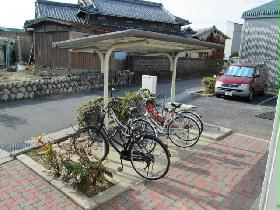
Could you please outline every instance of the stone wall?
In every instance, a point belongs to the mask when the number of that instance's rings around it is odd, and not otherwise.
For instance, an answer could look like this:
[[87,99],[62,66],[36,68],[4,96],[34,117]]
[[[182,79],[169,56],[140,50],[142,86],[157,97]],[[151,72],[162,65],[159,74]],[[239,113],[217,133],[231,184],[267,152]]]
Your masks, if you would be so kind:
[[[168,59],[163,57],[153,57],[133,56],[129,56],[128,61],[127,68],[134,72],[135,83],[141,83],[142,75],[149,74],[147,75],[158,76],[159,81],[171,81],[172,74],[170,71],[170,64]],[[223,60],[214,60],[196,59],[180,58],[177,65],[177,79],[199,79],[205,76],[210,76],[217,75],[221,70],[223,66],[224,62]]]
[[[0,102],[12,101],[16,100],[27,99],[31,99],[35,97],[39,97],[51,95],[65,94],[69,93],[85,91],[90,91],[90,90],[103,87],[103,74],[99,73],[92,73],[90,74],[85,74],[77,76],[64,77],[60,77],[38,80],[23,81],[6,83],[0,83]],[[113,86],[117,86],[128,85],[133,83],[133,72],[127,71],[123,71],[119,72],[115,72],[110,74],[110,84]]]

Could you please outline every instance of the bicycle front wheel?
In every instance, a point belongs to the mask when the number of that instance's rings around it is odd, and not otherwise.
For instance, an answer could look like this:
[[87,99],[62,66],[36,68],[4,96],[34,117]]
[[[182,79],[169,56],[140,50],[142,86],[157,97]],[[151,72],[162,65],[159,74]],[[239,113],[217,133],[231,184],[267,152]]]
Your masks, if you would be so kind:
[[168,136],[172,143],[179,147],[185,148],[194,146],[198,141],[200,137],[200,133],[201,134],[199,125],[196,120],[195,120],[189,116],[180,115],[173,120],[172,120],[168,126]]
[[86,127],[88,128],[83,128],[77,131],[75,135],[74,134],[73,144],[76,151],[76,152],[80,152],[82,148],[83,149],[84,149],[88,157],[91,161],[104,161],[109,151],[109,145],[106,139],[102,138],[104,137],[98,133],[95,127]]
[[147,135],[142,136],[132,144],[130,148],[131,156],[131,163],[135,171],[142,177],[149,180],[157,180],[163,178],[167,173],[169,169],[170,164],[170,160],[169,153],[166,146],[157,138],[155,136]]
[[132,132],[130,128],[133,126],[137,127],[137,132],[143,134],[148,134],[153,136],[157,136],[156,130],[154,128],[149,122],[144,119],[137,119],[131,122],[128,122],[121,131],[120,134],[121,139],[124,141],[126,141],[131,138]]

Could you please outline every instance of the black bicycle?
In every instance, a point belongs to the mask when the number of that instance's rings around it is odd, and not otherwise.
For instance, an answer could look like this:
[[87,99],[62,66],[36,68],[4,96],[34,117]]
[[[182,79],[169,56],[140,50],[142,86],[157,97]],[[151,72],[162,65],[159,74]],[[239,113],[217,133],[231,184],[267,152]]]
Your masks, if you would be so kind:
[[94,161],[101,161],[105,160],[109,153],[109,146],[111,145],[120,155],[121,164],[120,171],[123,169],[123,160],[130,161],[135,171],[142,177],[149,180],[156,180],[160,179],[166,175],[169,169],[170,161],[169,153],[167,147],[155,136],[147,132],[143,132],[142,126],[133,125],[129,127],[130,131],[130,136],[125,141],[114,137],[110,135],[104,123],[105,115],[109,110],[99,107],[98,119],[99,125],[86,127],[78,130],[73,139],[73,144],[76,149],[83,147],[86,151],[89,158]]

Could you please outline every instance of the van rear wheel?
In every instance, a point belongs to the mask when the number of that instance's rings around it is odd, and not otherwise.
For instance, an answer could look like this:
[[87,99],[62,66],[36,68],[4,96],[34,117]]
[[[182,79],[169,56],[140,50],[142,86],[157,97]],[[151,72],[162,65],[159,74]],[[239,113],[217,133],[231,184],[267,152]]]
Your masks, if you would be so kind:
[[261,95],[266,95],[267,93],[267,87],[266,85],[261,93]]

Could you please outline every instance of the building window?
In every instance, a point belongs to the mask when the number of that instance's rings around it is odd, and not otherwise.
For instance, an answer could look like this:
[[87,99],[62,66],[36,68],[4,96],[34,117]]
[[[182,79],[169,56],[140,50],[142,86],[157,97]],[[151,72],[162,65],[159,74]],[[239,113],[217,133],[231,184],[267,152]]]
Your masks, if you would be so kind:
[[114,54],[114,58],[117,60],[125,60],[127,57],[127,52],[115,52]]

